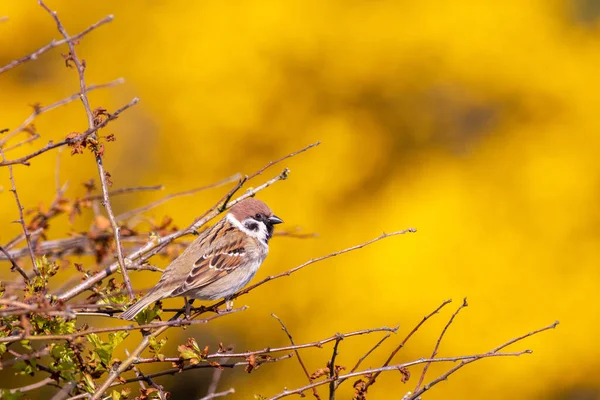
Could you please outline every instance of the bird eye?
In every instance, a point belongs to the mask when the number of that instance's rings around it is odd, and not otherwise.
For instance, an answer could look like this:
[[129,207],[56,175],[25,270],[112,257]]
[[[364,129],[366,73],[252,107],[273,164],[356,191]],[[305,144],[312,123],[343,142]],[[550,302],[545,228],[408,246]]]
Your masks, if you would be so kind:
[[262,219],[262,215],[259,213],[258,212],[255,216],[256,219],[258,220]]

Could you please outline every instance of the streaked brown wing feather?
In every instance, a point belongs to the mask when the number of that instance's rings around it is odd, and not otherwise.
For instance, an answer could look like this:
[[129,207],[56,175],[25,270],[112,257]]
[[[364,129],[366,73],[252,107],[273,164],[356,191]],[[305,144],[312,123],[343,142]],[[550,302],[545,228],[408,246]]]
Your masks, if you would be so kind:
[[[235,241],[221,240],[221,246],[210,249],[194,263],[192,268],[182,284],[173,293],[173,295],[180,295],[192,290],[196,290],[212,283],[228,274],[237,268],[242,262],[246,250],[243,245],[243,239]],[[214,237],[223,231],[227,236],[227,228],[215,233],[215,236],[209,235],[209,239],[216,243]]]

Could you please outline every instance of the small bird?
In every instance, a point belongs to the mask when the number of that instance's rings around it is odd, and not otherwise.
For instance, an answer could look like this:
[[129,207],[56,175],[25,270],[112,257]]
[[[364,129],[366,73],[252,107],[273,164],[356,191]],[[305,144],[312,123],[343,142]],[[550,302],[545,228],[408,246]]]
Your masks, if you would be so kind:
[[275,216],[265,203],[252,197],[235,204],[225,217],[210,228],[206,230],[187,247],[184,252],[167,267],[158,283],[146,295],[120,315],[121,319],[131,320],[146,307],[156,301],[166,298],[182,296],[194,299],[209,300],[226,299],[228,311],[232,306],[230,297],[249,283],[268,254],[268,243],[273,234],[274,226],[283,222],[279,217]]

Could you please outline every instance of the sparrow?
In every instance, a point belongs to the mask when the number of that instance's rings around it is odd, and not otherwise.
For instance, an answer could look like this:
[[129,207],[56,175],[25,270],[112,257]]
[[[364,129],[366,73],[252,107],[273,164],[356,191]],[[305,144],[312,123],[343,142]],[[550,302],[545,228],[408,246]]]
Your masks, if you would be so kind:
[[268,254],[268,243],[273,234],[274,225],[284,222],[276,216],[264,202],[253,198],[248,198],[234,205],[224,218],[208,229],[204,231],[167,267],[158,283],[140,300],[120,315],[122,319],[131,320],[150,304],[162,299],[181,296],[188,298],[206,300],[215,300],[223,298],[227,301],[227,310],[232,308],[230,297],[239,290],[246,286],[256,273]]

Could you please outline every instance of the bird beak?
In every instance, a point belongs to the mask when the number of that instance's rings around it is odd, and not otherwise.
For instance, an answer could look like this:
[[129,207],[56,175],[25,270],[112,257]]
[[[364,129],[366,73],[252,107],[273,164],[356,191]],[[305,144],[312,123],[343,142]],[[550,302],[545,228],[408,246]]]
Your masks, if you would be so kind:
[[283,220],[278,217],[274,215],[270,217],[269,216],[268,220],[272,225],[283,223]]

